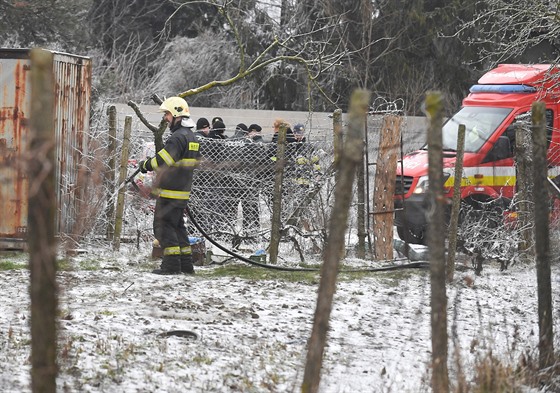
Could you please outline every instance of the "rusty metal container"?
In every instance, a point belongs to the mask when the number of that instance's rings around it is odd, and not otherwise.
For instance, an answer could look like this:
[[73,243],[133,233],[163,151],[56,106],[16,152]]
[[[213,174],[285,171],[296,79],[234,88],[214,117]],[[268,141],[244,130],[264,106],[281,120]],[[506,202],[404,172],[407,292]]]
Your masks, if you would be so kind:
[[[31,89],[30,76],[31,63],[28,49],[10,49],[0,48],[0,249],[26,249],[26,244],[29,183],[25,169],[26,155],[28,151]],[[83,200],[83,191],[80,187],[80,173],[85,171],[81,167],[87,154],[91,88],[91,58],[58,52],[52,52],[55,87],[55,116],[56,156],[57,201],[58,205],[57,230],[61,233],[71,234],[77,218],[78,203]]]

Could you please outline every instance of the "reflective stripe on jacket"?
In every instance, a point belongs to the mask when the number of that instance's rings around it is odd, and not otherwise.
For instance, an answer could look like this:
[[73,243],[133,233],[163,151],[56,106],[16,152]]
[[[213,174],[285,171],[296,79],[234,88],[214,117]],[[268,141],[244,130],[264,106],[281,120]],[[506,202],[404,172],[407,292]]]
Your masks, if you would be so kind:
[[200,155],[200,145],[195,135],[190,128],[183,127],[179,124],[170,131],[172,131],[163,148],[150,160],[146,162],[146,169],[150,171],[156,171],[157,174],[152,192],[160,197],[165,198],[183,200],[189,200],[192,185],[194,168],[197,166]]

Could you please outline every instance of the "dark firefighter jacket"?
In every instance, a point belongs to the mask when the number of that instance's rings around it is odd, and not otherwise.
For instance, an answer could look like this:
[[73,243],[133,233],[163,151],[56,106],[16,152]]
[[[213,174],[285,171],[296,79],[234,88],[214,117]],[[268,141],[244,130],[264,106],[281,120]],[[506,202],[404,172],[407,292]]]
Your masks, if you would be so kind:
[[148,160],[143,164],[148,171],[156,171],[157,175],[152,193],[163,198],[182,200],[189,200],[193,178],[193,173],[194,169],[197,165],[200,154],[199,149],[199,143],[195,135],[191,129],[182,126],[179,122],[176,126],[171,129],[171,135],[167,140],[163,149],[158,152],[154,158]]

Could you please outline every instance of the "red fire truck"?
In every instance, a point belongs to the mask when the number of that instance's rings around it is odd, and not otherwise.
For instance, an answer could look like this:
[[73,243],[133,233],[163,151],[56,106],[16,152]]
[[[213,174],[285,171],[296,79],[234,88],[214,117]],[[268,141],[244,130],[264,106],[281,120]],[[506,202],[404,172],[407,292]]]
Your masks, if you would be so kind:
[[[464,166],[461,184],[461,202],[478,210],[489,202],[507,209],[515,192],[516,174],[514,162],[515,131],[514,122],[530,121],[529,113],[533,102],[541,101],[546,103],[546,124],[548,147],[549,177],[556,177],[560,171],[560,68],[547,64],[528,65],[502,64],[483,75],[476,84],[471,87],[468,95],[463,101],[461,109],[443,124],[444,193],[447,198],[452,198],[457,144],[458,126],[463,123],[466,128]],[[426,147],[406,155],[398,166],[395,199],[395,223],[399,237],[407,242],[421,244],[426,243],[426,195],[428,184],[428,152]]]

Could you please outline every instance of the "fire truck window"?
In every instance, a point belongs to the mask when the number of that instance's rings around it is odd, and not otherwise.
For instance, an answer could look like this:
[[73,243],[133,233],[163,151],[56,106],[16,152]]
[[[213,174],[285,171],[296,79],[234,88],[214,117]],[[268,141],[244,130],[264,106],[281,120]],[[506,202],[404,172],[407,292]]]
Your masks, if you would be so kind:
[[[510,142],[510,155],[507,157],[513,157],[516,141],[516,123],[515,121],[510,125],[508,126],[502,135],[508,138]],[[546,120],[547,142],[547,148],[549,147],[552,139],[553,123],[554,115],[553,117],[553,112],[551,109],[547,109],[545,114]],[[495,152],[496,145],[486,157],[485,156],[484,162],[488,162],[493,161],[500,155]]]
[[463,107],[451,118],[443,125],[443,148],[447,150],[455,150],[457,147],[457,137],[459,125],[465,125],[466,132],[465,139],[465,152],[477,152],[511,112],[511,108],[477,107]]
[[507,127],[504,133],[503,132],[503,136],[505,136],[509,139],[510,143],[510,151],[512,158],[514,154],[514,150],[516,142],[516,130],[515,121],[514,123]]
[[501,135],[494,144],[492,148],[485,157],[482,162],[484,163],[502,160],[504,159],[513,157],[513,150],[509,138],[504,135]]

